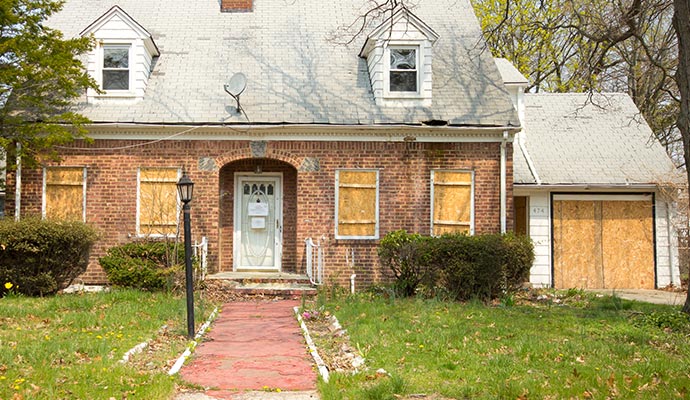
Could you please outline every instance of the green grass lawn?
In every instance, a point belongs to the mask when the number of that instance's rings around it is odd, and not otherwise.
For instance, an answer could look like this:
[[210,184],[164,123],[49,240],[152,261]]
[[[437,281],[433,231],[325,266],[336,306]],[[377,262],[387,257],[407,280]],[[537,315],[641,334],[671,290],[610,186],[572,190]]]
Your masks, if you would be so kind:
[[[348,297],[326,304],[348,331],[353,345],[366,357],[368,371],[354,375],[332,374],[330,383],[319,383],[323,399],[392,399],[411,394],[425,394],[454,398],[485,399],[602,399],[610,398],[659,399],[688,398],[690,386],[690,345],[688,320],[672,307],[630,302],[610,297],[601,298],[572,291],[556,304],[552,300],[511,306],[489,306],[478,303],[463,304],[413,299],[390,300],[375,296]],[[381,367],[392,376],[380,376],[374,372]],[[667,322],[673,329],[662,329]]]
[[[151,293],[132,290],[114,290],[108,293],[59,295],[43,298],[9,296],[0,299],[0,399],[108,399],[112,398],[169,399],[173,394],[177,380],[168,376],[166,372],[172,361],[179,356],[188,342],[185,337],[185,298],[163,293]],[[126,365],[119,362],[126,351],[139,343],[153,338],[150,348],[155,351],[145,351],[133,357]],[[208,306],[197,310],[197,327],[211,311]]]

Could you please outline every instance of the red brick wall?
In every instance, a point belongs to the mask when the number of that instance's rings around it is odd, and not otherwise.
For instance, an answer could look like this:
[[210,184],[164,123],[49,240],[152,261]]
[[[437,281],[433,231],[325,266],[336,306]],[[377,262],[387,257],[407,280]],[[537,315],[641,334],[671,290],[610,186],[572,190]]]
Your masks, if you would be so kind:
[[252,0],[221,0],[221,12],[246,11],[252,11],[253,2]]
[[[212,270],[232,271],[233,198],[234,173],[238,171],[253,171],[256,163],[261,162],[264,172],[283,172],[284,197],[283,270],[304,273],[304,240],[308,237],[321,240],[324,247],[326,279],[347,286],[351,273],[357,273],[357,286],[379,282],[389,274],[379,268],[376,253],[377,240],[335,240],[334,235],[335,195],[335,170],[342,168],[366,168],[379,170],[380,236],[397,229],[430,234],[430,170],[435,169],[466,169],[475,171],[475,233],[496,232],[500,231],[500,143],[494,143],[291,142],[268,142],[253,149],[249,141],[167,141],[141,146],[144,142],[96,140],[92,145],[77,141],[72,149],[62,152],[62,166],[87,166],[87,222],[99,228],[102,238],[94,250],[90,267],[82,278],[86,283],[103,283],[104,275],[96,260],[109,247],[131,241],[136,235],[136,181],[138,167],[185,167],[195,184],[194,199],[191,204],[193,235],[196,240],[204,236],[209,237],[209,263]],[[22,215],[39,214],[41,210],[42,171],[25,169],[23,174],[22,197]],[[508,152],[508,227],[512,226],[512,150],[509,145]],[[6,208],[10,214],[14,208],[13,196],[8,196]],[[87,148],[110,148],[91,152]],[[7,193],[14,193],[10,185]],[[12,175],[7,182],[12,184]]]

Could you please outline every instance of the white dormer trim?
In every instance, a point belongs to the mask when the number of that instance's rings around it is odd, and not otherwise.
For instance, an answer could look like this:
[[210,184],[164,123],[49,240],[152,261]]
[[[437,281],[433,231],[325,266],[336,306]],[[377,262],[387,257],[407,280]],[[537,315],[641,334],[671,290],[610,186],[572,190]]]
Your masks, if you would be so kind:
[[127,90],[105,90],[101,94],[90,88],[87,92],[87,97],[90,102],[108,101],[132,101],[143,99],[151,72],[154,57],[160,56],[160,52],[148,31],[128,14],[118,6],[113,6],[110,10],[97,19],[81,32],[80,36],[91,36],[97,41],[93,50],[89,55],[86,69],[103,90],[104,48],[111,46],[124,47],[129,49],[128,56],[129,85]]
[[[389,18],[370,33],[360,53],[360,57],[366,58],[368,66],[372,89],[377,105],[386,106],[431,106],[432,98],[432,46],[439,37],[437,33],[405,7],[401,7]],[[396,49],[414,50],[416,54],[416,68],[417,78],[416,91],[401,91],[391,90],[391,74],[396,72],[391,70],[391,51]]]

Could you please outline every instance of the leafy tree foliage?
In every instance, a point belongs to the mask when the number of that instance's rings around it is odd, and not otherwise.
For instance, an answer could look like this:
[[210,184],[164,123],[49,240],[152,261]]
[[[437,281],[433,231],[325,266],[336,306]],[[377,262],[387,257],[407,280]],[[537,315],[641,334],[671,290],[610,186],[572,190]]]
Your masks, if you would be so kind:
[[90,38],[65,39],[61,32],[47,27],[44,23],[47,18],[61,9],[63,2],[53,0],[0,0],[0,105],[0,145],[12,155],[16,149],[15,144],[21,144],[21,153],[24,162],[31,164],[52,153],[52,147],[85,135],[84,123],[88,122],[86,118],[72,111],[73,102],[89,87],[96,88],[96,84],[88,75],[79,57],[91,48],[92,44]]
[[527,91],[572,92],[600,91],[607,92],[628,92],[658,138],[677,162],[682,164],[682,146],[676,121],[679,110],[679,95],[674,76],[677,66],[677,39],[672,25],[673,9],[671,0],[637,0],[633,1],[585,0],[472,0],[493,55],[509,59],[531,81]]

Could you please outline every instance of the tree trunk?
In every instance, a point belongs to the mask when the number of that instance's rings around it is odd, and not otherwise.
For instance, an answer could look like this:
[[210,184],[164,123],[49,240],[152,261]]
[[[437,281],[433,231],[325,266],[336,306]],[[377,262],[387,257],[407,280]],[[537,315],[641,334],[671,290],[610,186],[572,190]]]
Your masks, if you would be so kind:
[[[690,0],[674,0],[674,12],[673,23],[678,40],[678,67],[675,77],[679,90],[681,102],[680,107],[680,112],[678,118],[678,128],[681,134],[683,142],[683,147],[688,183],[690,186],[690,74]],[[690,314],[690,292],[689,290],[682,310],[686,313]]]

